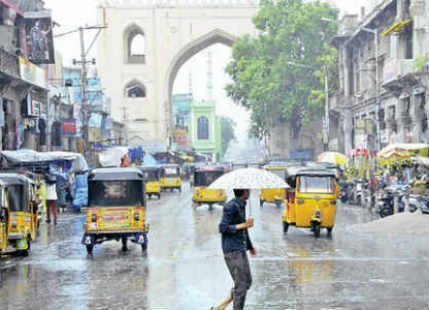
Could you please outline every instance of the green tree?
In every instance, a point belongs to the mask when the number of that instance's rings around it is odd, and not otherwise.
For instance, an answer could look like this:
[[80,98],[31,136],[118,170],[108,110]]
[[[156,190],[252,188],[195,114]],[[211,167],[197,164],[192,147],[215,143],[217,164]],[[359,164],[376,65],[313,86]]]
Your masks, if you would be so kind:
[[323,113],[324,91],[324,72],[326,67],[329,74],[331,88],[335,89],[337,78],[337,54],[335,49],[329,46],[328,42],[337,32],[337,24],[326,22],[323,18],[337,20],[338,10],[328,4],[317,1],[293,0],[262,0],[260,9],[253,22],[259,33],[257,37],[244,36],[238,39],[233,47],[233,60],[228,64],[226,71],[232,79],[232,83],[226,86],[228,96],[237,103],[251,110],[251,135],[261,138],[268,134],[273,126],[281,122],[289,122],[295,138],[299,136],[302,126],[315,119],[320,119]]
[[235,128],[236,124],[232,119],[228,117],[222,116],[221,119],[221,131],[222,149],[223,153],[222,156],[225,154],[231,141],[235,140]]

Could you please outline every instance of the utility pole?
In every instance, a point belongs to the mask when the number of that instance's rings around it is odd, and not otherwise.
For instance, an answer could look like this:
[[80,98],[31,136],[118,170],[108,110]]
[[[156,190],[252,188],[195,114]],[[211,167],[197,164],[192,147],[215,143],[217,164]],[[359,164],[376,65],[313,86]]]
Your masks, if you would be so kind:
[[328,77],[329,79],[328,72],[328,68],[326,65],[324,69],[325,73],[325,116],[324,137],[324,151],[329,151],[329,136],[330,128],[329,109],[329,82]]

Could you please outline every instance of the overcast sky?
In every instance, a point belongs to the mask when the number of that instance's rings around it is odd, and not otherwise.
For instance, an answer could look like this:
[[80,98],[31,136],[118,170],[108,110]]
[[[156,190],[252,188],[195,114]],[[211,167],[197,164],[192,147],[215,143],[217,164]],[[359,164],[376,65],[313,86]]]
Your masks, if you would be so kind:
[[[229,82],[228,78],[224,72],[224,68],[229,61],[231,56],[231,48],[219,44],[209,48],[213,51],[213,76],[214,98],[217,102],[217,108],[218,114],[230,115],[238,124],[237,130],[241,136],[247,131],[248,123],[248,114],[244,111],[231,103],[225,94],[224,87]],[[74,0],[70,1],[62,0],[45,0],[46,7],[53,9],[53,19],[62,26],[55,29],[55,34],[64,33],[85,25],[94,25],[97,23],[96,12],[96,0]],[[203,99],[207,97],[207,49],[196,55],[182,67],[175,82],[174,93],[185,93],[189,91],[189,77],[191,72],[193,83],[193,91],[195,99]],[[55,39],[55,48],[63,54],[64,60],[64,65],[71,65],[72,58],[79,58],[79,37],[77,33]],[[361,6],[369,6],[380,0],[326,0],[339,7],[342,13],[358,13]],[[88,46],[95,32],[86,32],[86,46]],[[95,58],[96,52],[96,45],[90,56]]]

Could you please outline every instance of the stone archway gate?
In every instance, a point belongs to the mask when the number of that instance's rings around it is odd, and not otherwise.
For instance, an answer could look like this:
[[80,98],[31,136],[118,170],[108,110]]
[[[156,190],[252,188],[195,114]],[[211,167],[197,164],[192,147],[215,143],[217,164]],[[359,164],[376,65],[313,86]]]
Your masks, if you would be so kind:
[[[171,95],[174,81],[181,66],[194,55],[213,44],[220,43],[231,46],[237,36],[257,33],[251,21],[258,9],[257,0],[103,0],[98,2],[98,22],[107,26],[98,40],[98,69],[106,94],[111,100],[111,110],[114,119],[127,122],[129,143],[152,143],[167,142],[171,134],[172,124]],[[127,55],[130,29],[137,29],[139,33],[143,33],[145,40],[145,49],[144,62],[137,63],[127,61]],[[130,81],[137,81],[143,84],[146,90],[146,98],[129,98],[124,90]]]

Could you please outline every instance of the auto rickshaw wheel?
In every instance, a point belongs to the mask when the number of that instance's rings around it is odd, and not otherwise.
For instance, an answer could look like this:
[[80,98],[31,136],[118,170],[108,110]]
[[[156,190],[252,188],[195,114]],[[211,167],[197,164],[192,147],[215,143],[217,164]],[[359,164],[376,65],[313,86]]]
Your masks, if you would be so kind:
[[121,239],[122,243],[122,251],[125,252],[128,250],[127,243],[128,239],[127,238],[123,238]]
[[142,250],[144,253],[147,249],[147,243],[146,242],[142,244],[141,245]]
[[211,203],[209,203],[209,210],[212,211],[213,209],[213,204]]
[[333,230],[333,227],[328,227],[327,229],[328,235],[331,235]]
[[313,224],[313,229],[314,235],[317,239],[318,238],[320,237],[320,233],[321,227],[320,223],[315,223],[317,224]]
[[288,231],[289,227],[289,223],[285,222],[283,222],[283,232],[286,234]]
[[263,208],[264,202],[264,200],[260,199],[260,207]]
[[179,192],[182,192],[182,188],[180,186],[178,189]]
[[87,253],[88,255],[92,255],[94,246],[93,244],[89,244],[89,246],[87,243],[86,247]]

